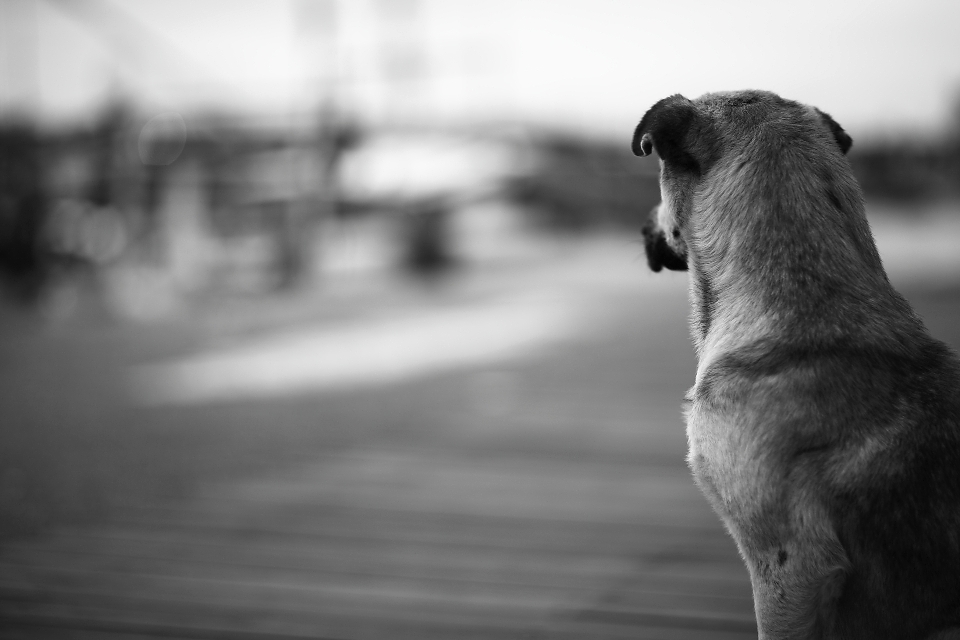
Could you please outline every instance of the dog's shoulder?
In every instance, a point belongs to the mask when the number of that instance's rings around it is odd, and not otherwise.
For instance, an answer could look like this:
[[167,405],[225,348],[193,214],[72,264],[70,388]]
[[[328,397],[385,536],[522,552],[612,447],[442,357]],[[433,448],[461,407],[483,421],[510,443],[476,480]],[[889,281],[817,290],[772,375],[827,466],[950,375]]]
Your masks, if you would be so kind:
[[[890,343],[883,345],[851,341],[829,345],[794,345],[762,340],[717,357],[705,367],[691,393],[691,408],[731,419],[743,433],[753,430],[771,434],[770,445],[782,457],[817,451],[871,451],[883,456],[900,455],[915,447],[918,457],[923,449],[960,465],[960,360],[946,345],[923,334],[912,339],[908,345]],[[833,473],[843,482],[868,481],[862,474],[877,465],[850,465]],[[840,459],[849,461],[863,458],[844,454]]]

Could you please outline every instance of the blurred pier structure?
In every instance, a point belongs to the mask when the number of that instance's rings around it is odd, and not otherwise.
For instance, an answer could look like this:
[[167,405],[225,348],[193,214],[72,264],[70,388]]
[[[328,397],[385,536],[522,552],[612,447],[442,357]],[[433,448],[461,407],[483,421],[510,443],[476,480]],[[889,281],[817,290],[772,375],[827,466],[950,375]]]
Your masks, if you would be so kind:
[[124,105],[114,105],[93,129],[47,134],[17,124],[0,131],[5,177],[0,243],[3,247],[2,276],[8,292],[57,316],[67,315],[80,296],[79,286],[101,298],[107,315],[140,319],[168,315],[208,290],[249,295],[319,285],[333,272],[409,267],[415,273],[441,272],[476,258],[476,246],[484,228],[506,225],[546,232],[577,233],[591,229],[636,228],[659,195],[654,167],[630,168],[628,150],[554,134],[497,128],[466,130],[406,127],[369,131],[331,112],[322,115],[330,119],[310,128],[277,129],[220,119],[186,123],[178,113],[163,113],[145,122]]
[[[6,296],[35,305],[52,319],[69,316],[83,297],[101,301],[105,314],[114,317],[170,317],[212,291],[243,293],[291,290],[320,283],[330,272],[402,265],[420,274],[437,274],[477,257],[469,251],[478,226],[503,224],[577,233],[601,228],[633,231],[659,198],[655,162],[640,163],[628,153],[629,124],[606,138],[550,119],[519,118],[509,96],[516,79],[510,52],[527,55],[528,36],[514,43],[482,9],[465,4],[453,10],[421,0],[291,2],[275,8],[253,2],[215,34],[170,25],[221,23],[225,8],[214,3],[187,16],[162,4],[127,7],[104,0],[73,2],[9,0],[0,7],[4,35],[0,73],[0,274]],[[884,202],[960,199],[960,114],[955,101],[937,135],[902,133],[856,139],[851,160],[870,197]]]

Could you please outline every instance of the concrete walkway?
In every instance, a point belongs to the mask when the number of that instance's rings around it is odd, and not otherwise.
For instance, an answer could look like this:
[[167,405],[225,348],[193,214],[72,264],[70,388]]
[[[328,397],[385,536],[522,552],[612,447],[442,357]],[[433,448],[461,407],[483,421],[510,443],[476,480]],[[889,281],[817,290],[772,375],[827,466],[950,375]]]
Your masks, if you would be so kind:
[[749,586],[738,556],[681,465],[640,465],[599,458],[573,460],[527,454],[493,455],[446,448],[435,449],[362,449],[331,457],[292,473],[213,489],[186,506],[129,511],[105,526],[66,531],[7,549],[0,561],[3,636],[13,638],[68,637],[285,638],[746,638],[755,635]]
[[[695,487],[684,464],[685,440],[680,414],[681,397],[695,374],[685,321],[687,303],[681,277],[669,281],[645,275],[635,246],[592,253],[588,262],[572,256],[539,275],[509,280],[480,312],[481,316],[518,291],[565,296],[562,307],[578,309],[574,331],[497,361],[466,358],[461,366],[419,370],[415,380],[379,380],[348,390],[320,383],[295,393],[338,394],[360,433],[345,447],[306,449],[295,464],[239,479],[203,485],[190,499],[116,510],[99,523],[56,530],[0,548],[0,638],[174,638],[195,639],[310,638],[334,640],[468,638],[755,638],[750,586],[736,549]],[[200,403],[204,417],[255,411],[259,419],[237,434],[270,433],[272,416],[290,406],[285,398],[264,399],[250,386],[247,399],[217,392],[150,408],[153,421],[187,419]],[[249,355],[250,344],[238,344],[229,353]],[[187,358],[191,364],[210,362],[199,352]]]

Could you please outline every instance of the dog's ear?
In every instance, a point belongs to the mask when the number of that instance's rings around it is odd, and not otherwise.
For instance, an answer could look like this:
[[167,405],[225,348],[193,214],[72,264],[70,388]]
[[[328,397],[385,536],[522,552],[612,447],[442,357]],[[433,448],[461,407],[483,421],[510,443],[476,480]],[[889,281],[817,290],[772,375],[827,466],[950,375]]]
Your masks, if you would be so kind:
[[643,117],[633,133],[632,150],[636,156],[648,156],[655,150],[664,161],[699,174],[703,169],[701,159],[698,159],[690,142],[691,133],[695,134],[702,128],[703,119],[692,102],[679,93],[659,101],[650,108]]
[[838,123],[828,114],[820,110],[815,108],[817,112],[832,134],[843,154],[847,154],[853,143],[852,139]]

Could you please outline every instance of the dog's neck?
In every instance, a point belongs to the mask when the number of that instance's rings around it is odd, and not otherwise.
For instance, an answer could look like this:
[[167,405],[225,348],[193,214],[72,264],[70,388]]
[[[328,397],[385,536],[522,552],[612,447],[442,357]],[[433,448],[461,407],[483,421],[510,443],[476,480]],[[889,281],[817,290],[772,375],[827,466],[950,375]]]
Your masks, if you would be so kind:
[[733,182],[721,172],[702,186],[693,214],[692,236],[688,241],[693,340],[702,369],[718,355],[767,339],[805,349],[828,349],[839,340],[849,340],[852,326],[864,340],[897,342],[895,333],[922,331],[922,325],[904,300],[893,290],[884,271],[864,213],[861,193],[844,159],[841,167],[830,167],[816,175],[801,171],[738,168],[735,183],[744,187],[734,192],[725,187]]

